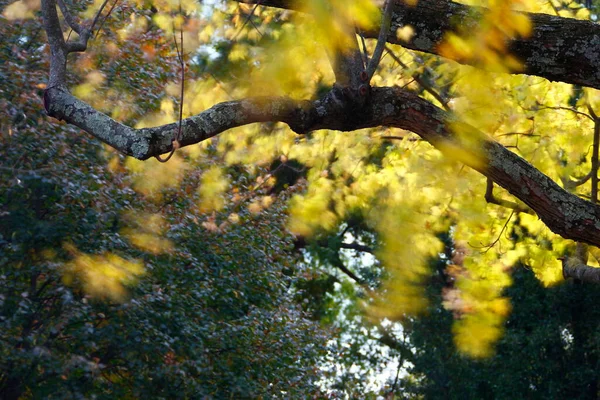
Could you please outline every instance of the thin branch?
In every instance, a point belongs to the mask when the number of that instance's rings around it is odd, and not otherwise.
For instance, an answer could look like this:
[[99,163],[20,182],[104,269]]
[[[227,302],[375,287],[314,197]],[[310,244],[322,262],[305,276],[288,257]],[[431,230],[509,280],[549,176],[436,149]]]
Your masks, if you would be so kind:
[[401,353],[400,352],[398,361],[398,365],[394,382],[390,390],[389,394],[390,396],[394,396],[395,391],[396,391],[400,373],[403,365],[404,365],[404,361]]
[[383,13],[381,26],[379,36],[377,42],[376,47],[372,56],[368,63],[366,70],[369,82],[372,77],[373,77],[374,73],[378,66],[386,44],[389,30],[390,30],[391,21],[395,0],[387,0]]
[[587,107],[589,114],[590,112],[591,117],[594,121],[598,119],[598,117],[594,110],[593,109],[589,103],[587,106]]
[[[180,50],[175,37],[174,38],[175,45],[178,57],[180,64],[181,76],[179,114],[178,121],[178,126],[177,131],[173,138],[172,144],[172,148],[167,157],[163,159],[158,155],[154,156],[158,161],[162,163],[166,163],[173,155],[176,150],[181,146],[180,142],[182,135],[182,129],[184,98],[185,74],[184,46],[183,37],[183,25],[180,28],[180,42],[181,50]],[[181,14],[181,2],[179,10]]]
[[592,171],[591,171],[587,173],[587,174],[580,178],[573,180],[568,177],[561,177],[561,181],[562,181],[564,187],[570,189],[580,186],[586,183],[592,176]]
[[65,5],[64,0],[57,0],[58,4],[62,14],[69,27],[78,34],[81,35],[83,30],[82,26],[78,23],[71,13],[67,6]]
[[[91,30],[93,33],[96,24],[104,8],[105,7],[109,0],[104,0],[103,4],[101,6],[95,16],[90,28],[90,32]],[[116,2],[115,3],[116,5]]]
[[[447,100],[444,98],[432,87],[419,76],[415,74],[412,78],[438,101],[446,111],[451,111]],[[393,51],[389,46],[384,46],[387,52],[393,60],[397,62],[405,71],[408,67]]]
[[599,159],[600,137],[600,121],[595,115],[590,106],[590,112],[594,117],[594,132],[592,152],[591,167],[591,199],[592,203],[598,203],[598,179]]
[[486,253],[498,243],[502,235],[506,229],[515,212],[513,209],[506,221],[497,237],[493,242],[488,245],[482,246],[487,249],[482,253]]
[[516,212],[523,213],[531,214],[531,215],[535,214],[534,211],[529,208],[507,200],[501,199],[496,198],[493,193],[493,186],[494,182],[488,178],[486,182],[486,188],[485,199],[487,203],[498,205],[512,210]]
[[235,42],[236,39],[243,30],[247,24],[254,15],[255,12],[257,8],[260,4],[262,0],[258,0],[250,12],[245,19],[244,22],[240,28],[231,40]]
[[357,243],[340,243],[340,248],[347,249],[349,249],[372,254],[374,253],[374,250],[369,246],[364,245]]
[[116,6],[118,4],[119,0],[115,0],[115,1],[104,18],[103,18],[102,22],[99,27],[95,34],[94,39],[96,39],[104,26],[105,23],[112,13],[112,12]]
[[591,120],[592,121],[594,121],[594,117],[588,114],[569,107],[557,106],[545,106],[541,105],[536,109],[529,109],[523,108],[528,111],[547,110],[553,110],[568,111],[581,116],[585,117]]
[[97,22],[104,8],[109,0],[105,0],[99,9],[94,18],[89,28],[83,28],[79,34],[79,39],[75,42],[67,42],[67,52],[82,52],[86,50],[88,42],[91,36]]
[[358,26],[356,26],[356,32],[360,39],[360,41],[362,48],[362,54],[364,66],[366,68],[367,64],[368,66],[369,59],[364,36],[362,32]]
[[359,277],[346,267],[341,261],[341,259],[339,263],[334,263],[335,268],[336,267],[359,285],[365,285],[365,282]]

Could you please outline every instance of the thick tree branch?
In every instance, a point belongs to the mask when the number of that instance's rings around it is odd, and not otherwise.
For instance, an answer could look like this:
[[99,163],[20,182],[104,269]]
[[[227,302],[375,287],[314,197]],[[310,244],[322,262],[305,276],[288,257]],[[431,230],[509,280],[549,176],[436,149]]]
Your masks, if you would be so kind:
[[[456,120],[454,115],[405,90],[395,87],[391,88],[373,88],[369,102],[358,113],[352,108],[340,109],[339,104],[329,96],[313,102],[292,100],[287,98],[255,98],[218,104],[199,114],[183,120],[181,145],[185,146],[203,141],[231,128],[255,122],[285,122],[296,132],[301,134],[318,129],[349,131],[368,127],[387,126],[413,131],[447,155],[459,159],[500,185],[535,211],[552,231],[570,239],[600,246],[600,207],[567,192],[525,160],[468,125]],[[177,127],[175,123],[153,128],[135,129],[122,125],[77,99],[64,89],[50,89],[47,93],[50,115],[78,126],[124,153],[142,159],[170,151],[172,134]],[[465,136],[478,139],[479,145],[475,146],[462,140]],[[461,136],[454,133],[456,129],[461,129]]]
[[[514,72],[538,76],[554,81],[560,81],[600,89],[600,24],[579,20],[542,14],[527,13],[534,27],[530,37],[513,41],[509,47],[511,53],[523,63],[524,70]],[[388,42],[398,44],[406,48],[438,55],[438,47],[448,33],[459,33],[457,29],[466,30],[476,27],[483,9],[443,0],[419,0],[416,6],[409,6],[403,1],[395,1]],[[261,5],[289,9],[298,9],[297,2],[290,0],[260,0]],[[412,26],[416,34],[408,41],[404,41],[395,35],[396,30],[408,25]],[[380,30],[374,29],[363,33],[365,37],[374,39],[379,36]],[[256,4],[259,0],[236,0],[243,3]]]
[[571,278],[586,282],[598,284],[600,283],[600,268],[596,268],[582,263],[576,258],[561,257],[563,268],[563,277],[567,279]]

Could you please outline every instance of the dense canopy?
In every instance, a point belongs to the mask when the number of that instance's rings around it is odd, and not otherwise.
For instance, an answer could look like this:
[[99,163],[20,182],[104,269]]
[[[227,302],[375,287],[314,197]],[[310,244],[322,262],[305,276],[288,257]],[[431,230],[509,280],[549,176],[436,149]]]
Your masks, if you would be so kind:
[[[600,139],[600,29],[591,6],[562,0],[471,0],[458,3],[444,0],[242,0],[238,1],[130,0],[73,2],[66,0],[17,1],[6,5],[1,18],[14,21],[41,17],[42,31],[13,33],[15,46],[35,44],[36,62],[49,70],[46,78],[33,73],[28,83],[41,92],[43,106],[13,107],[10,130],[24,114],[22,125],[42,124],[31,116],[44,110],[61,133],[48,142],[66,147],[55,156],[71,164],[88,157],[69,141],[86,133],[104,143],[98,153],[110,179],[125,180],[147,206],[115,211],[123,225],[116,230],[130,246],[154,257],[178,257],[185,253],[193,265],[235,246],[231,256],[216,263],[235,270],[248,260],[259,282],[271,273],[288,289],[268,295],[281,296],[294,311],[307,286],[309,272],[292,273],[287,270],[313,263],[342,272],[341,288],[350,281],[358,294],[352,301],[380,331],[382,318],[406,321],[431,306],[432,259],[442,263],[444,284],[436,286],[445,309],[454,315],[453,340],[459,350],[477,358],[491,355],[512,309],[506,293],[516,266],[527,266],[546,287],[570,278],[599,283],[600,209],[597,198]],[[129,292],[120,284],[96,287],[104,275],[90,272],[90,265],[107,263],[136,276],[153,264],[142,256],[122,257],[108,245],[101,255],[73,239],[60,236],[50,244],[36,245],[42,259],[49,258],[48,248],[62,248],[67,286],[78,284],[87,295],[124,301]],[[306,311],[321,320],[326,296],[285,317],[295,332],[320,328],[303,319]],[[271,218],[275,237],[258,230],[267,243],[242,226]],[[286,230],[292,234],[296,249],[303,248],[304,261],[293,260],[283,238]],[[277,315],[272,296],[266,302],[251,300],[261,314]],[[297,344],[308,361],[319,359],[300,333]],[[263,272],[260,257],[275,264]],[[228,321],[221,313],[203,321]],[[333,281],[326,281],[324,292],[332,294]],[[18,207],[1,210],[12,218]],[[193,229],[179,238],[177,229]],[[19,150],[7,140],[3,148]],[[240,230],[241,239],[226,236]]]

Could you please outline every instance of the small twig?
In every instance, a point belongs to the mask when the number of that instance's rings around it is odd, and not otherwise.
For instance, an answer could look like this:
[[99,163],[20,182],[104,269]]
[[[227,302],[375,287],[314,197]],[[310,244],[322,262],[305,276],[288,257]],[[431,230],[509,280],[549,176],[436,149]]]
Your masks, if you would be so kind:
[[583,116],[593,121],[596,119],[593,116],[588,114],[568,107],[556,106],[545,106],[541,105],[536,109],[538,110],[523,108],[528,111],[546,110],[544,109],[553,110],[569,111],[575,114]]
[[588,109],[590,113],[594,119],[594,132],[592,152],[591,167],[591,200],[594,204],[598,202],[598,179],[599,159],[600,137],[600,122],[592,108],[588,104]]
[[[176,149],[180,148],[180,142],[182,134],[182,117],[184,101],[184,94],[185,72],[185,63],[183,50],[184,46],[183,37],[183,24],[180,28],[180,42],[181,50],[180,50],[175,37],[174,38],[175,45],[178,58],[180,62],[181,75],[180,96],[179,113],[178,124],[178,128],[173,138],[172,143],[172,148],[167,157],[163,159],[158,155],[154,157],[160,162],[164,163],[170,160],[174,153]],[[180,2],[179,10],[180,14],[182,11]]]
[[[442,97],[441,95],[419,76],[415,74],[412,78],[436,99],[442,106],[446,111],[451,111],[447,100]],[[409,67],[396,55],[395,55],[391,48],[385,45],[385,49],[392,59],[398,63],[403,69],[407,69]]]
[[253,7],[251,11],[246,18],[243,24],[238,31],[231,40],[235,42],[236,39],[242,31],[253,16],[258,6],[261,4],[262,0],[258,0],[254,7]]
[[109,10],[107,14],[100,25],[100,26],[96,32],[95,37],[93,38],[97,38],[105,23],[112,13],[112,12],[116,6],[118,4],[119,0],[116,0],[113,4]]
[[108,2],[110,0],[105,0],[101,6],[96,14],[96,15],[89,30],[92,32],[94,31],[94,28],[104,8]]
[[261,38],[263,37],[263,33],[259,30],[258,26],[253,22],[255,21],[250,20],[250,22],[255,29],[257,31]]
[[362,46],[362,53],[363,65],[364,69],[368,65],[369,59],[364,36],[362,32],[358,26],[356,26],[356,32],[360,38],[360,42]]
[[[494,247],[496,243],[498,243],[501,237],[508,225],[512,217],[515,213],[515,210],[512,210],[511,213],[505,223],[497,237],[493,242],[488,245],[481,247],[487,249],[482,253],[487,253],[490,249]],[[477,247],[472,245],[471,245],[473,247]]]
[[525,206],[522,206],[516,203],[507,200],[501,199],[496,198],[493,193],[493,181],[487,178],[485,198],[486,202],[504,207],[513,210],[513,212],[525,213],[533,215],[535,213],[531,209]]
[[399,356],[398,365],[394,382],[390,390],[389,394],[392,396],[393,396],[396,390],[400,372],[404,363],[403,362],[403,358],[401,353]]
[[64,0],[58,0],[58,4],[61,11],[67,23],[72,30],[81,35],[83,29],[81,25],[77,22],[66,5],[65,6]]
[[387,0],[382,19],[382,22],[375,50],[368,64],[366,70],[369,81],[371,79],[379,63],[385,47],[391,23],[391,19],[393,11],[395,0]]

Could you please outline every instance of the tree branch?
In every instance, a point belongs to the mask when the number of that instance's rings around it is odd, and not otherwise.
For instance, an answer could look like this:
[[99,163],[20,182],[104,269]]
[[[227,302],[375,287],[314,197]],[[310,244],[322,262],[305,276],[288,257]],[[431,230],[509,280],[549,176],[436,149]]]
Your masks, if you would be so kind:
[[374,250],[369,246],[364,245],[357,243],[346,243],[342,242],[341,244],[340,242],[340,248],[345,249],[349,249],[372,254],[374,253]]
[[388,37],[395,0],[387,0],[385,6],[382,17],[382,21],[377,41],[376,47],[372,56],[368,63],[366,70],[369,81],[373,76],[378,65],[379,65]]
[[571,278],[580,280],[580,281],[598,284],[600,283],[600,268],[596,268],[579,262],[577,258],[562,257],[563,273],[563,277],[567,279]]
[[488,178],[486,182],[486,188],[485,199],[487,203],[498,205],[521,213],[534,214],[534,213],[530,208],[522,206],[514,202],[496,198],[493,193],[493,181]]
[[82,26],[78,23],[72,15],[67,7],[64,2],[64,0],[58,0],[58,4],[61,11],[66,21],[70,28],[78,34],[81,35],[81,34],[83,30]]
[[[256,122],[284,122],[297,133],[301,134],[320,129],[347,131],[378,126],[396,127],[414,132],[447,155],[456,158],[457,148],[461,156],[461,161],[485,175],[533,209],[552,231],[570,239],[600,246],[600,207],[567,192],[525,160],[469,125],[458,121],[453,114],[445,111],[412,93],[397,87],[389,88],[373,88],[370,99],[359,114],[353,108],[343,108],[328,96],[316,101],[298,101],[283,97],[256,98],[220,103],[203,112],[183,120],[181,146],[187,146],[210,138],[228,129]],[[178,125],[174,123],[152,128],[134,129],[121,124],[76,98],[63,88],[51,88],[47,92],[49,114],[79,127],[125,154],[144,159],[170,151],[172,147],[171,138]],[[465,137],[478,138],[481,147],[466,143],[460,138]],[[461,129],[462,135],[456,135],[452,129]]]
[[[567,192],[525,160],[469,125],[460,121],[453,115],[408,91],[397,87],[371,88],[370,94],[358,113],[355,105],[338,102],[339,88],[335,88],[324,97],[315,101],[298,101],[283,97],[262,97],[221,103],[182,121],[181,147],[206,140],[228,129],[256,122],[284,122],[296,133],[301,134],[320,129],[346,131],[383,126],[395,127],[414,132],[448,156],[458,159],[492,180],[533,209],[550,229],[563,237],[600,247],[600,207]],[[56,10],[56,0],[42,0],[44,24],[51,50],[49,86],[44,95],[45,106],[49,115],[77,126],[125,154],[144,159],[169,152],[172,148],[173,132],[177,130],[177,123],[152,128],[134,129],[116,121],[73,96],[65,87],[67,50]],[[443,1],[436,2],[420,0],[418,8],[429,6],[433,9],[450,4]],[[576,21],[554,18],[555,22]],[[359,52],[357,52],[358,61],[362,63]],[[403,7],[399,1],[395,7]],[[454,134],[460,129],[461,135]],[[467,6],[451,5],[459,8]]]
[[[600,24],[576,19],[533,13],[525,13],[531,21],[533,29],[530,37],[512,41],[509,47],[510,52],[523,63],[524,70],[513,72],[538,76],[554,81],[560,81],[600,89],[600,72],[597,66],[600,65],[600,41],[593,38],[600,38]],[[421,0],[413,7],[402,1],[395,2],[390,31],[387,37],[389,43],[398,44],[409,49],[438,55],[438,47],[448,33],[459,33],[458,28],[467,30],[477,26],[484,8],[465,5],[444,0]],[[260,0],[260,5],[295,10],[299,10],[299,3],[292,0]],[[396,30],[408,25],[412,26],[416,34],[406,42],[395,35]],[[365,37],[374,39],[379,36],[380,28],[363,32]],[[236,0],[243,3],[256,4],[258,0]],[[469,64],[468,60],[454,60]]]

